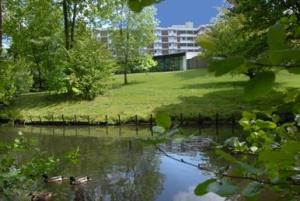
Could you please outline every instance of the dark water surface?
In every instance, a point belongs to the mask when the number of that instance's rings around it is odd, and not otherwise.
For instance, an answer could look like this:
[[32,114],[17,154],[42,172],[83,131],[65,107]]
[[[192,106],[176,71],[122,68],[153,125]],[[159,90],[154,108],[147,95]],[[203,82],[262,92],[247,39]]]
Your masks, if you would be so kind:
[[[11,142],[17,135],[18,131],[22,131],[26,137],[36,139],[41,150],[52,154],[59,154],[80,148],[80,164],[65,167],[62,171],[66,177],[72,176],[88,176],[93,179],[87,184],[82,186],[70,186],[68,182],[58,185],[45,185],[44,190],[54,192],[54,201],[206,201],[211,200],[216,201],[224,199],[214,194],[209,194],[203,197],[196,197],[193,192],[196,185],[211,177],[209,173],[201,171],[196,168],[177,161],[165,155],[154,146],[145,143],[145,139],[152,138],[152,134],[148,128],[121,128],[117,127],[103,128],[89,128],[35,127],[20,127],[16,128],[8,127],[0,127],[0,140],[7,142]],[[183,135],[194,136],[191,140],[183,142],[180,138],[158,145],[171,156],[179,159],[183,159],[194,164],[205,163],[213,163],[213,158],[208,146],[202,144],[202,139],[210,138],[217,141],[227,138],[231,135],[231,128],[222,128],[222,134],[216,134],[215,129],[181,129],[180,131]]]

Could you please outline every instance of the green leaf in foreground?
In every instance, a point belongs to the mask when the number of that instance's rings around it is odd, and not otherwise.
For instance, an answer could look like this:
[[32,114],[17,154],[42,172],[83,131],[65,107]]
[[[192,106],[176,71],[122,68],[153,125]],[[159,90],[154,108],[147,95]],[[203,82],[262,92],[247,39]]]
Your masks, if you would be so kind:
[[215,179],[210,179],[198,185],[194,191],[194,192],[197,196],[201,196],[207,194],[205,193],[211,192],[215,193],[223,197],[226,197],[234,195],[238,190],[238,188],[233,184],[227,180],[224,180],[220,182]]
[[216,152],[216,154],[220,156],[226,160],[227,161],[236,165],[240,168],[245,172],[249,173],[250,174],[260,175],[262,172],[261,170],[254,167],[246,163],[240,161],[231,155],[227,153],[220,149],[217,149]]
[[234,195],[236,192],[237,194],[238,188],[236,186],[227,180],[223,180],[222,182],[216,182],[212,183],[208,186],[208,190],[209,192],[213,192],[223,197],[228,197]]
[[156,124],[161,127],[162,127],[167,130],[168,129],[171,127],[172,123],[170,116],[165,112],[159,112],[158,114],[157,112],[156,119]]
[[221,60],[215,60],[210,63],[209,69],[211,72],[215,72],[215,76],[221,76],[230,72],[244,65],[245,64],[245,60],[243,57],[239,56],[235,56],[235,57],[226,58]]
[[248,82],[245,88],[245,93],[247,97],[253,98],[258,96],[262,96],[270,92],[272,89],[275,82],[275,76],[274,72],[260,72],[262,73],[258,73],[253,79]]
[[285,31],[284,26],[279,23],[277,23],[269,29],[268,36],[268,44],[271,50],[272,49],[276,50],[281,49],[285,49],[286,47],[286,42]]
[[242,195],[248,200],[255,200],[255,199],[259,194],[263,188],[264,186],[261,184],[257,182],[252,182],[250,183],[249,183],[247,187],[242,191]]
[[209,192],[208,189],[209,185],[217,181],[216,179],[211,179],[207,180],[204,182],[198,185],[194,191],[194,192],[197,196],[201,196],[204,195]]
[[277,64],[288,63],[292,61],[295,62],[299,62],[300,58],[300,50],[299,48],[297,49],[288,49],[274,50],[270,50],[267,52],[269,56],[271,62],[275,65]]
[[149,6],[156,3],[158,3],[162,0],[128,0],[128,4],[131,10],[136,11],[134,12],[138,12],[142,11],[143,8],[147,6]]

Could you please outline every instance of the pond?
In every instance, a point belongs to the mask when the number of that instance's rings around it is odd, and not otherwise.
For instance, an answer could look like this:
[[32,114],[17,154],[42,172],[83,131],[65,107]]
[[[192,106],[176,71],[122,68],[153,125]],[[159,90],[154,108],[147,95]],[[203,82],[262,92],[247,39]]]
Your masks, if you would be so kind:
[[70,186],[68,182],[58,185],[45,185],[43,189],[54,193],[54,200],[59,201],[177,201],[201,201],[212,200],[216,201],[225,199],[211,193],[203,197],[196,197],[193,192],[196,185],[213,176],[210,173],[202,171],[193,166],[180,162],[181,159],[192,164],[208,164],[215,165],[213,159],[212,152],[207,145],[203,144],[209,138],[215,141],[221,141],[232,135],[232,128],[222,128],[222,135],[212,128],[202,129],[193,128],[185,129],[180,129],[179,133],[186,136],[195,136],[189,140],[183,141],[178,138],[174,140],[170,140],[159,145],[160,149],[153,145],[145,143],[147,139],[151,139],[153,134],[149,128],[111,127],[101,128],[95,127],[91,128],[46,127],[0,127],[0,136],[2,141],[11,142],[17,135],[18,131],[22,131],[26,137],[36,140],[40,149],[49,153],[59,154],[80,148],[80,160],[79,164],[67,167],[62,171],[64,176],[88,176],[92,179],[88,184],[81,186]]

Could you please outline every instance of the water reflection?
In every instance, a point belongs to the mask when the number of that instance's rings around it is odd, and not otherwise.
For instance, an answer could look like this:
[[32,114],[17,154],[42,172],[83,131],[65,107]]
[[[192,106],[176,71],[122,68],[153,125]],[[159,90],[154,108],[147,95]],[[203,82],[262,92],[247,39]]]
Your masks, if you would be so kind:
[[191,186],[188,191],[184,192],[180,192],[175,195],[173,201],[223,201],[226,199],[224,198],[219,196],[214,193],[209,193],[203,196],[199,197],[194,194],[194,192],[195,186]]
[[[212,176],[208,173],[199,171],[198,169],[168,158],[151,145],[145,145],[140,139],[150,138],[152,134],[148,128],[123,128],[119,127],[113,128],[85,128],[41,127],[25,127],[23,128],[0,128],[0,139],[7,142],[13,140],[19,130],[23,131],[26,137],[34,138],[38,141],[38,145],[41,150],[53,154],[60,154],[80,147],[80,164],[72,166],[67,166],[62,170],[62,174],[66,176],[89,176],[93,179],[87,184],[82,186],[70,186],[67,182],[60,185],[45,185],[43,189],[53,192],[56,201],[186,201],[223,200],[215,195],[208,195],[205,197],[197,197],[193,195],[193,187]],[[197,164],[209,161],[209,155],[204,148],[203,144],[199,147],[198,137],[193,140],[178,143],[178,142],[169,141],[161,146],[171,155]],[[214,129],[201,129],[201,136],[209,136],[214,139],[226,138],[226,131],[222,136],[216,135]],[[186,129],[179,131],[184,135],[199,135],[199,129]],[[228,136],[231,133],[229,127]]]

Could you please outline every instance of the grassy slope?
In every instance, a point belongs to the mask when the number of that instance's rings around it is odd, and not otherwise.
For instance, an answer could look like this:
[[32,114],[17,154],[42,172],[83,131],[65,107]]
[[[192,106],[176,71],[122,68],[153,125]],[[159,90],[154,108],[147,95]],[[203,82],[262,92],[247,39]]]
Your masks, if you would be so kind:
[[[245,83],[245,77],[241,77],[237,76],[233,77],[229,75],[217,78],[210,75],[204,70],[195,70],[187,72],[155,73],[129,75],[130,84],[126,86],[122,86],[123,76],[114,76],[113,87],[106,95],[97,97],[94,101],[73,101],[64,96],[50,95],[46,93],[26,94],[17,99],[15,103],[8,109],[20,112],[27,120],[31,114],[35,119],[40,115],[43,117],[49,115],[61,116],[63,114],[71,118],[75,115],[90,115],[92,119],[103,120],[106,114],[112,119],[116,119],[119,113],[122,119],[127,119],[137,114],[144,118],[148,118],[150,114],[160,110],[165,110],[172,114],[178,114],[182,113],[186,116],[197,116],[199,112],[204,116],[213,117],[217,111],[222,116],[228,116],[233,113],[252,108],[268,108],[277,103],[283,96],[279,93],[273,93],[274,96],[254,101],[249,101],[243,97],[243,92],[242,87]],[[285,72],[281,72],[277,80],[279,89],[286,87],[300,87],[300,76],[291,75]]]

